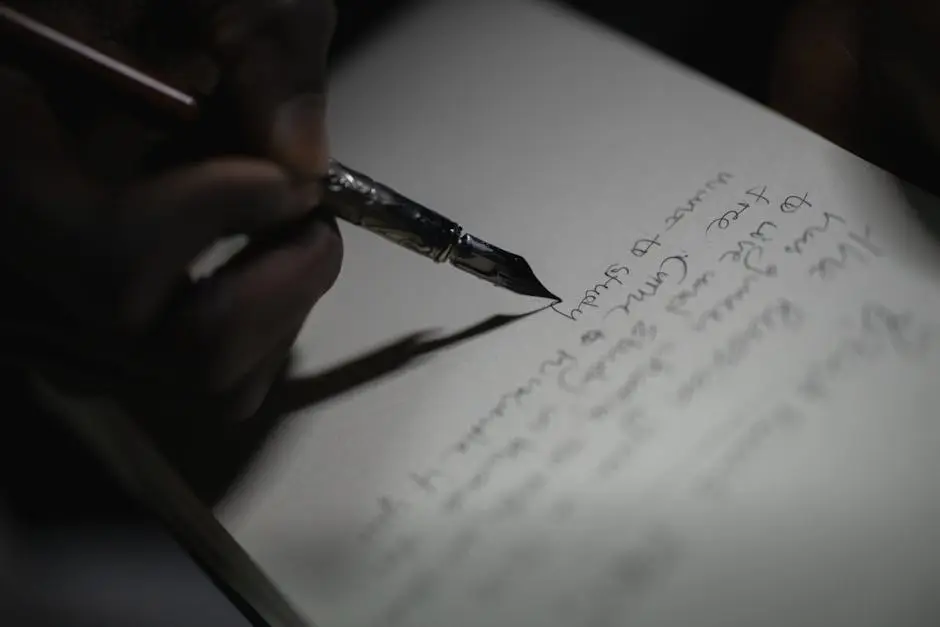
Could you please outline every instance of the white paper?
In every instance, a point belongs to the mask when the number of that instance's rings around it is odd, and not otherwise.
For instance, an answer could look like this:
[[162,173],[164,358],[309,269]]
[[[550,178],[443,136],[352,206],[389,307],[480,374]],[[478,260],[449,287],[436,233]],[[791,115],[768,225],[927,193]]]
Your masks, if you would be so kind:
[[[624,39],[542,2],[518,0],[424,2],[338,72],[331,89],[331,128],[337,157],[460,221],[469,231],[525,256],[562,302],[557,311],[547,310],[440,352],[354,393],[290,419],[261,473],[224,515],[226,526],[298,607],[323,627],[387,625],[431,626],[552,625],[913,627],[940,624],[940,385],[940,267],[936,250],[911,213],[938,203],[796,125]],[[418,330],[457,331],[496,314],[526,312],[542,304],[509,294],[345,227],[346,262],[338,285],[316,308],[302,337],[302,372],[311,374]]]

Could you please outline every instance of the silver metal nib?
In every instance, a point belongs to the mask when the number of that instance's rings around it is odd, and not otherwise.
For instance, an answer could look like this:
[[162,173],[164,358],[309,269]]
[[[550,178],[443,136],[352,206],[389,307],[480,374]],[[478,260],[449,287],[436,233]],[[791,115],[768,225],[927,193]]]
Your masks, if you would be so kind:
[[457,223],[406,197],[387,186],[334,160],[331,165],[323,204],[337,216],[436,262],[448,261],[454,266],[494,285],[508,289],[519,294],[555,300],[561,300],[542,285],[525,259],[464,232]]
[[529,264],[523,257],[506,251],[468,233],[462,233],[448,256],[448,261],[455,267],[497,286],[508,289],[518,294],[555,300],[561,300],[552,293],[538,280]]

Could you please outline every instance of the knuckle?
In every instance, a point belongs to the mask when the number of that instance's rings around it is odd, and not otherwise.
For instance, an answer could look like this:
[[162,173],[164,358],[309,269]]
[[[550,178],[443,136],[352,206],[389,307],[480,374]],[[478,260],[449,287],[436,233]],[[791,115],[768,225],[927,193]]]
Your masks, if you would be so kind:
[[210,315],[202,315],[186,321],[186,326],[178,336],[180,346],[181,364],[196,387],[212,393],[219,393],[231,387],[237,378],[234,374],[242,365],[242,357],[240,353],[237,329],[233,329],[226,319]]
[[329,291],[335,284],[340,274],[344,255],[344,243],[339,231],[334,225],[319,223],[317,228],[313,244],[308,247],[302,275],[305,281],[309,281],[309,277],[313,276],[317,279],[309,282],[310,289],[314,291],[317,298]]
[[323,258],[320,264],[325,275],[328,280],[326,283],[326,290],[331,289],[338,279],[340,274],[344,255],[344,244],[338,229],[329,228],[327,236],[325,238]]
[[257,338],[265,331],[258,328],[252,308],[241,302],[236,289],[220,289],[209,280],[204,291],[198,290],[190,295],[176,324],[176,343],[194,382],[199,388],[214,394],[225,392],[238,383],[249,365],[255,361]]

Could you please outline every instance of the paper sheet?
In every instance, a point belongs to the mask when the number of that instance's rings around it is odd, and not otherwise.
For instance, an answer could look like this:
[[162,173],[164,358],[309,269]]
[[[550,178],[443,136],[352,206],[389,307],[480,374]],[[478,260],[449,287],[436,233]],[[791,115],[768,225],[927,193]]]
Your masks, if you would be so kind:
[[[936,202],[818,137],[637,45],[542,2],[520,0],[426,2],[335,75],[330,126],[337,157],[462,222],[471,232],[524,255],[564,303],[444,350],[337,401],[301,412],[288,423],[264,470],[225,514],[226,526],[293,601],[321,626],[631,625],[912,627],[940,624],[940,385],[940,266],[936,249],[913,217],[913,208],[939,209]],[[315,310],[302,337],[302,371],[309,374],[418,330],[458,331],[496,314],[528,312],[539,306],[346,227],[346,263],[339,283]]]

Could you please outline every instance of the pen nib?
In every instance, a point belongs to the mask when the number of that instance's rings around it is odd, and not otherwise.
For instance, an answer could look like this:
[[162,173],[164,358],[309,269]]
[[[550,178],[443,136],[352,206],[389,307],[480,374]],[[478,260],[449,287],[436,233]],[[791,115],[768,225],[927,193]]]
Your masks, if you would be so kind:
[[448,259],[452,265],[494,285],[508,289],[518,294],[560,301],[558,297],[547,289],[536,276],[528,262],[522,257],[495,246],[470,234],[464,233],[460,237],[458,242]]

